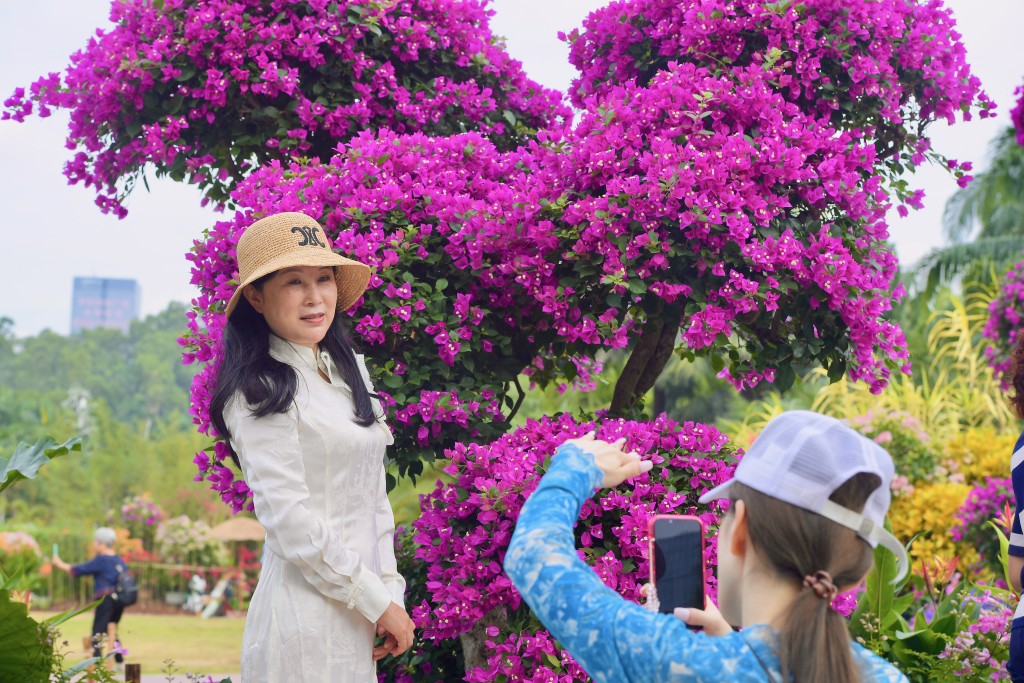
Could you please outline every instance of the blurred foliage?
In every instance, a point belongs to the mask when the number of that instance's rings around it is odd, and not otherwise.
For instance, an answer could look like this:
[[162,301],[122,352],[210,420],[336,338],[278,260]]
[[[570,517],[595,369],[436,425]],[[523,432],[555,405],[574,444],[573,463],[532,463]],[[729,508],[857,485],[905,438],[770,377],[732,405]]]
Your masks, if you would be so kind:
[[190,482],[194,474],[193,454],[208,444],[208,439],[196,434],[188,410],[188,389],[194,369],[182,364],[177,338],[185,332],[185,305],[173,303],[160,313],[132,323],[129,332],[105,329],[86,330],[66,337],[47,330],[33,337],[15,338],[11,320],[0,318],[0,453],[13,453],[18,441],[32,442],[46,434],[83,434],[82,455],[42,471],[30,487],[16,487],[0,499],[0,523],[36,534],[48,551],[48,543],[84,528],[87,537],[92,526],[120,524],[120,508],[126,499],[148,491],[172,515],[184,514],[216,524],[229,514],[202,484]]

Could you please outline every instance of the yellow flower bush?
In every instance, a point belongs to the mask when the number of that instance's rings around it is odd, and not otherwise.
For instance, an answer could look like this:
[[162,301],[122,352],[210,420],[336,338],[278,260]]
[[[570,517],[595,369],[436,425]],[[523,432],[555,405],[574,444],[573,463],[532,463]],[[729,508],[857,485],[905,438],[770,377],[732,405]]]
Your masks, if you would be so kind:
[[968,429],[953,436],[943,447],[943,453],[957,464],[966,481],[970,483],[981,482],[987,477],[998,477],[1005,478],[1010,476],[1010,459],[1018,434],[1014,432],[999,432],[994,427],[988,426]]
[[[911,560],[917,566],[922,560],[931,561],[934,556],[950,557],[961,554],[961,566],[968,566],[978,559],[976,551],[968,547],[958,547],[951,538],[950,531],[956,520],[954,515],[965,501],[972,487],[966,484],[943,481],[916,485],[912,493],[893,498],[889,514],[895,536],[905,543],[919,533],[910,550]],[[964,556],[974,552],[972,557]]]

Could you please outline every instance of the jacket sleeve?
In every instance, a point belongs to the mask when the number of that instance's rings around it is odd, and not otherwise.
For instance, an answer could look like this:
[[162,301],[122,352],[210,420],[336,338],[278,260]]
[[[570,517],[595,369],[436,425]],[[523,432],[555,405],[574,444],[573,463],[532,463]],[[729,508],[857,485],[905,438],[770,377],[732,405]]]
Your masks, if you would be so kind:
[[557,452],[551,467],[522,509],[503,564],[506,572],[532,610],[560,644],[567,649],[593,679],[599,682],[660,681],[658,667],[664,660],[654,653],[665,642],[684,649],[692,639],[683,624],[670,615],[658,615],[626,600],[605,585],[577,555],[573,528],[583,504],[602,479],[591,455],[573,445],[563,445]]
[[232,435],[232,444],[239,455],[246,482],[252,491],[257,517],[266,529],[268,546],[271,551],[295,565],[311,585],[326,596],[346,603],[350,609],[355,608],[371,622],[376,622],[391,602],[391,591],[372,569],[365,566],[356,552],[346,548],[336,532],[328,527],[323,519],[313,514],[308,506],[309,492],[304,476],[304,465],[298,435],[298,417],[294,405],[286,412],[256,418],[240,396],[230,402],[225,412],[225,421]]
[[72,566],[70,572],[73,577],[77,577],[85,575],[97,575],[103,570],[105,566],[98,555],[85,562]]
[[1011,459],[1011,479],[1015,500],[1015,513],[1013,518],[1010,536],[1008,553],[1013,556],[1024,557],[1024,533],[1022,533],[1021,515],[1024,510],[1024,433],[1022,433],[1015,446]]

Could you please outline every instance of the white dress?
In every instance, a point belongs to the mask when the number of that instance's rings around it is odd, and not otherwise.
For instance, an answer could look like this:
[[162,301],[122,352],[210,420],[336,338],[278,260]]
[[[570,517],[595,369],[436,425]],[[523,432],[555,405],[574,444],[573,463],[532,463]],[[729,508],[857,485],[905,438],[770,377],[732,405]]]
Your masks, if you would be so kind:
[[[246,481],[253,493],[256,516],[267,531],[262,571],[247,614],[241,653],[241,679],[247,683],[377,683],[372,655],[376,621],[392,601],[404,607],[405,582],[397,570],[393,544],[394,518],[385,490],[384,452],[394,439],[383,420],[365,428],[352,421],[353,407],[351,391],[326,352],[318,359],[331,379],[330,383],[319,376],[313,351],[271,335],[270,355],[296,369],[297,387],[292,407],[286,412],[255,419],[240,392],[225,408],[225,420]],[[356,357],[365,383],[373,391],[361,356]],[[382,412],[374,399],[375,413]]]

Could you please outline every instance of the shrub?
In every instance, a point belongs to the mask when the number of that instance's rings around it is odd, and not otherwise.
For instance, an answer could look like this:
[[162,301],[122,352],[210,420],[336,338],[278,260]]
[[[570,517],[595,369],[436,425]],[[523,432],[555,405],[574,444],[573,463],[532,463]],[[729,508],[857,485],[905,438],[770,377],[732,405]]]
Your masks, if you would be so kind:
[[628,599],[639,601],[639,589],[649,576],[647,522],[654,513],[698,514],[711,531],[706,553],[709,595],[715,596],[716,531],[723,503],[717,502],[709,509],[695,503],[700,494],[730,477],[734,466],[729,460],[734,451],[714,427],[693,423],[678,424],[663,416],[649,423],[605,419],[581,423],[566,415],[534,421],[488,445],[459,445],[448,451],[449,465],[444,470],[455,479],[454,483],[439,482],[435,490],[423,499],[423,514],[415,523],[416,557],[426,568],[427,598],[413,606],[413,615],[425,638],[440,642],[475,631],[483,643],[481,662],[467,662],[467,680],[493,680],[500,675],[527,677],[539,673],[583,675],[541,629],[502,570],[504,555],[522,504],[536,486],[551,454],[563,440],[597,429],[597,437],[609,440],[626,437],[626,447],[656,462],[654,470],[616,489],[602,491],[584,505],[576,534],[581,555],[606,584]]
[[[916,486],[913,495],[894,497],[890,509],[889,516],[895,536],[905,543],[920,533],[910,550],[911,560],[916,563],[922,560],[931,561],[934,556],[953,557],[957,551],[950,532],[956,522],[956,514],[966,500],[972,488],[967,484],[936,481]],[[961,557],[961,561],[969,564],[976,560],[976,552],[973,557]]]
[[167,519],[157,528],[156,541],[158,554],[165,562],[195,564],[206,566],[224,566],[228,560],[228,555],[223,543],[210,535],[211,527],[202,520],[192,520],[184,515]]
[[[979,556],[979,564],[972,568],[977,574],[991,580],[1003,574],[1000,558],[1000,543],[998,538],[992,531],[989,522],[1002,524],[1007,506],[1011,511],[1015,509],[1015,498],[1011,479],[1004,477],[987,477],[984,482],[976,485],[969,492],[966,499],[955,514],[956,522],[951,530],[951,540],[975,548]],[[1004,534],[1009,537],[1011,529],[1003,527]],[[1006,521],[1012,521],[1011,514]]]
[[872,411],[861,416],[849,419],[849,424],[862,434],[872,439],[881,446],[892,456],[897,474],[907,479],[912,485],[920,482],[931,481],[935,476],[938,457],[929,445],[930,437],[918,419],[904,411]]

